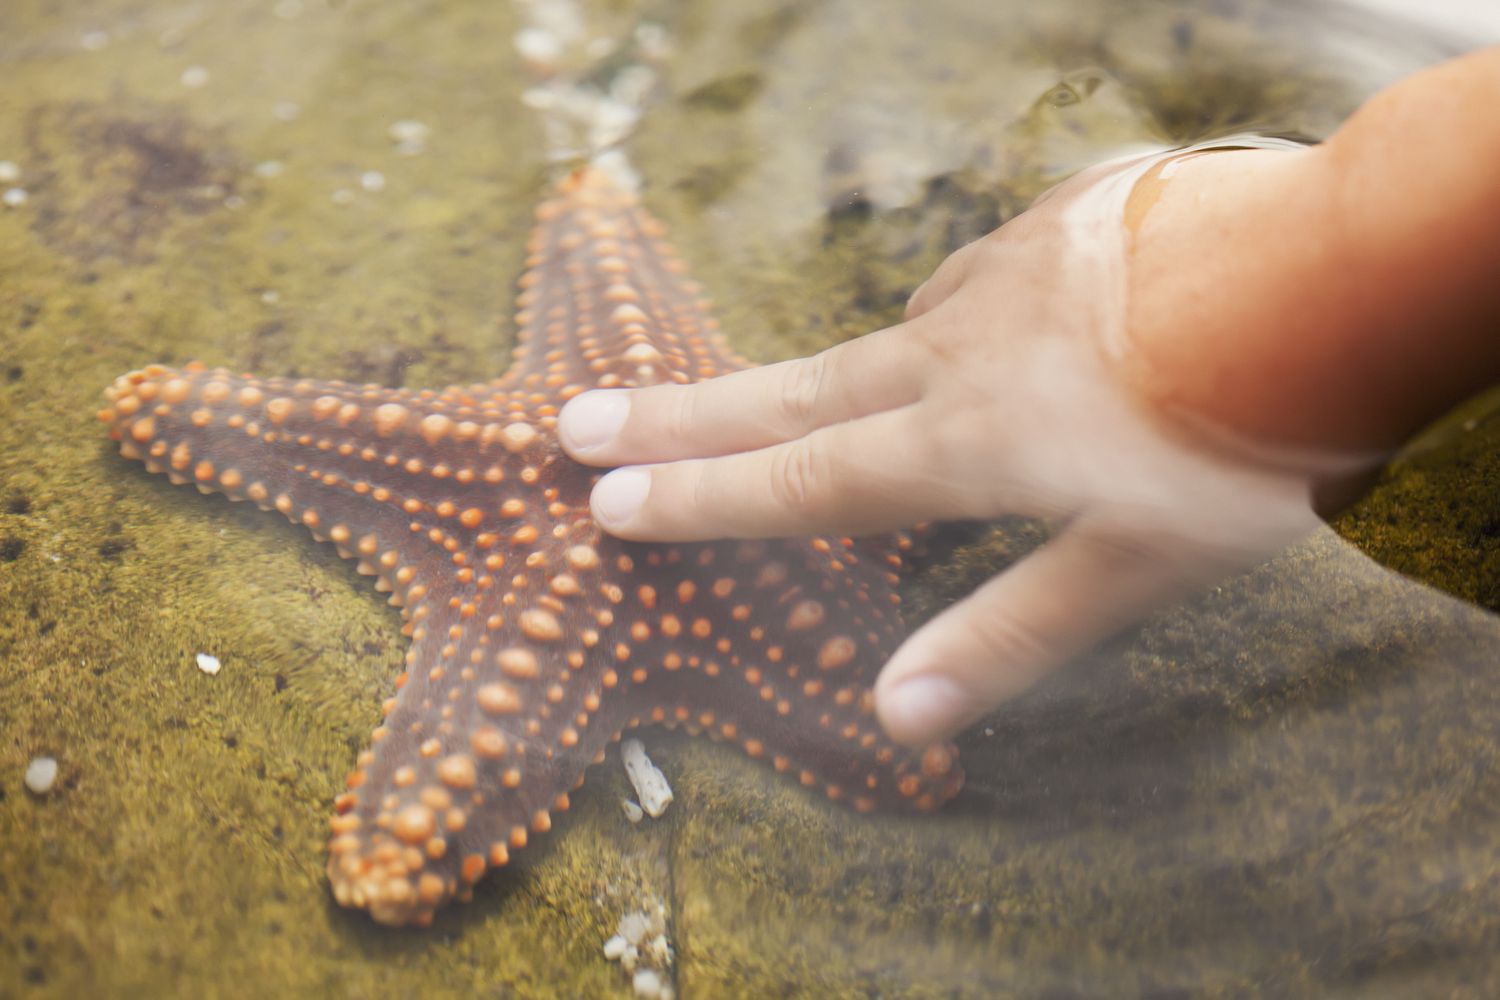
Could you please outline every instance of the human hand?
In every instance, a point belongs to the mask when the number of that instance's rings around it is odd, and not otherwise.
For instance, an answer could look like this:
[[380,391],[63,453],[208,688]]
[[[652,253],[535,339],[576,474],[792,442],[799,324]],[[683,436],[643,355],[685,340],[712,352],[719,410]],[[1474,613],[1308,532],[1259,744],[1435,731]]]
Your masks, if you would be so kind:
[[593,515],[607,531],[641,540],[885,531],[923,521],[1025,513],[1054,522],[1054,540],[914,632],[885,667],[876,685],[877,714],[893,739],[920,746],[950,735],[1063,662],[1173,596],[1271,553],[1317,523],[1312,504],[1352,499],[1352,487],[1393,448],[1456,402],[1500,379],[1500,289],[1492,263],[1500,258],[1500,188],[1491,165],[1500,151],[1500,126],[1488,107],[1500,81],[1500,46],[1427,69],[1374,97],[1323,146],[1291,153],[1246,149],[1102,165],[1078,175],[992,235],[954,254],[912,298],[906,322],[814,356],[697,384],[579,395],[560,414],[562,445],[582,463],[627,466],[602,477],[592,496]]
[[628,466],[605,475],[593,491],[593,516],[607,531],[640,541],[882,532],[925,521],[1023,515],[1045,518],[1058,527],[1052,541],[916,631],[886,665],[875,688],[878,717],[893,739],[916,746],[949,736],[1077,654],[1186,589],[1262,558],[1313,526],[1306,470],[1293,463],[1265,462],[1197,439],[1131,394],[1122,378],[1125,263],[1119,218],[1101,226],[1096,214],[1120,211],[1106,190],[1122,176],[1110,167],[1086,172],[992,235],[955,253],[911,299],[906,321],[808,358],[741,372],[699,384],[586,393],[567,404],[558,423],[563,446],[582,463]]

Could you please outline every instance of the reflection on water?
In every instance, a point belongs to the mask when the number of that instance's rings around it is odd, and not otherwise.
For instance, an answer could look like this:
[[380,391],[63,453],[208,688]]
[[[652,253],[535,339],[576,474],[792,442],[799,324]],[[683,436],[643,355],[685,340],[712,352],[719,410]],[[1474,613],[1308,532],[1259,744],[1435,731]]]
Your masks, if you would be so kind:
[[[514,48],[540,6],[319,1],[20,3],[0,10],[0,275],[0,733],[0,993],[269,993],[630,995],[629,980],[599,952],[624,912],[661,902],[679,996],[1247,992],[1496,993],[1500,927],[1497,651],[1496,423],[1483,420],[1405,469],[1338,526],[1366,550],[1478,603],[1463,603],[1390,573],[1330,533],[1113,643],[962,741],[969,788],[939,817],[914,822],[834,810],[726,749],[653,733],[647,743],[678,791],[665,820],[635,828],[618,816],[624,777],[606,763],[549,839],[429,931],[387,934],[331,907],[322,873],[325,812],[401,662],[397,624],[335,557],[278,523],[148,481],[109,456],[91,419],[103,384],[145,361],[198,358],[246,369],[428,387],[499,373],[527,220],[561,146],[535,93],[557,79],[619,99],[624,151],[739,349],[760,360],[800,354],[894,321],[909,293],[949,251],[1013,215],[1058,178],[1120,152],[1253,128],[1319,138],[1380,84],[1500,34],[1486,5],[1434,4],[1419,14],[1387,4],[1067,2],[585,3],[570,49]],[[909,607],[929,613],[1034,543],[1027,526],[1006,525],[945,553],[911,588]],[[57,783],[42,797],[22,788],[28,761],[57,758]],[[211,680],[192,664],[199,651],[223,661]]]

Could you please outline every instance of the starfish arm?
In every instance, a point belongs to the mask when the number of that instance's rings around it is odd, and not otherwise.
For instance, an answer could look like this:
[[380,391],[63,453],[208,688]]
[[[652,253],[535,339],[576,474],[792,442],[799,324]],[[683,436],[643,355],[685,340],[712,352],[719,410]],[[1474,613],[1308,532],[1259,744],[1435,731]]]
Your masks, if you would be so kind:
[[812,539],[683,546],[626,546],[620,557],[638,584],[618,597],[615,618],[623,632],[614,651],[633,711],[628,724],[678,724],[738,743],[747,753],[858,810],[931,811],[953,796],[963,783],[955,749],[945,744],[914,752],[889,741],[874,718],[871,684],[904,632],[893,587],[900,559],[849,539]]
[[111,405],[101,412],[124,454],[173,479],[275,509],[353,557],[402,610],[413,641],[398,693],[339,803],[330,872],[339,899],[366,907],[386,923],[425,922],[436,908],[525,843],[528,830],[544,829],[608,734],[579,739],[599,696],[573,683],[565,706],[563,685],[584,663],[584,650],[600,642],[582,602],[563,603],[581,592],[575,576],[599,564],[587,508],[560,499],[585,497],[594,474],[562,458],[551,438],[526,421],[527,410],[505,397],[420,393],[301,380],[263,380],[191,364],[180,371],[155,365],[119,378],[108,393]]
[[367,909],[378,922],[394,925],[430,923],[435,910],[453,897],[467,898],[473,885],[491,868],[501,866],[534,835],[551,830],[553,812],[569,808],[568,792],[580,783],[588,763],[601,757],[605,744],[618,733],[598,717],[604,683],[598,676],[570,668],[581,663],[579,629],[565,634],[561,623],[578,612],[539,597],[517,612],[518,603],[487,592],[472,618],[449,606],[439,606],[416,627],[407,670],[398,680],[398,694],[385,705],[386,716],[337,802],[327,871],[338,902]]
[[167,474],[176,484],[194,484],[204,493],[220,492],[235,500],[249,500],[307,526],[320,541],[331,537],[345,556],[362,555],[361,570],[380,574],[382,590],[395,588],[401,555],[391,547],[406,540],[408,517],[402,506],[407,497],[391,486],[404,472],[383,463],[389,452],[378,453],[357,438],[367,424],[380,425],[379,406],[399,406],[389,390],[368,390],[368,398],[353,402],[359,391],[345,384],[275,379],[264,381],[192,363],[179,370],[157,365],[119,377],[106,393],[111,404],[99,412],[125,457],[142,461],[150,472]]
[[728,348],[698,284],[687,277],[683,262],[663,238],[663,226],[641,208],[635,195],[617,186],[598,169],[583,169],[566,178],[555,195],[539,205],[517,303],[518,344],[511,370],[494,386],[502,390],[559,391],[564,400],[586,388],[630,387],[670,382],[687,383],[748,366]]
[[417,578],[424,568],[441,567],[436,574],[480,587],[505,565],[507,553],[530,543],[545,526],[586,518],[586,511],[548,502],[558,491],[538,486],[543,470],[561,459],[550,438],[537,430],[524,406],[501,397],[474,398],[454,389],[440,395],[309,380],[260,379],[192,363],[179,370],[156,365],[118,378],[107,394],[111,404],[99,412],[124,456],[143,461],[149,470],[237,500],[249,499],[308,527],[319,540],[331,539],[345,556],[361,558],[361,571],[380,575],[380,588],[397,590],[393,604],[409,604],[435,582]]

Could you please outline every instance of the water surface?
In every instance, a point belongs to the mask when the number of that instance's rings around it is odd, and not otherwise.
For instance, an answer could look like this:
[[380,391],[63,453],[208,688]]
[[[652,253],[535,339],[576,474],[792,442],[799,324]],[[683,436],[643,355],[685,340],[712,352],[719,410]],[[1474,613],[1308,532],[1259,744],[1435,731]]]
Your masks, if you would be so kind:
[[[862,818],[823,803],[729,749],[655,732],[646,741],[678,792],[662,822],[632,827],[617,808],[627,785],[615,759],[598,768],[554,833],[425,931],[385,931],[331,904],[323,873],[328,806],[374,723],[404,649],[396,618],[335,555],[276,518],[169,486],[114,457],[91,416],[112,376],[155,360],[426,387],[500,373],[511,341],[510,301],[531,211],[557,169],[542,119],[523,97],[541,78],[513,49],[529,9],[506,3],[18,1],[0,11],[0,160],[16,164],[25,201],[0,211],[0,931],[0,995],[630,996],[629,979],[599,951],[623,912],[660,903],[666,915],[678,996],[948,996],[1230,993],[1490,996],[1500,992],[1500,742],[1499,423],[1476,407],[1319,538],[1102,649],[963,739],[969,789],[935,819]],[[621,40],[646,23],[665,41],[625,151],[739,351],[762,361],[799,355],[896,321],[906,297],[947,253],[1013,215],[1055,180],[1117,153],[1252,128],[1318,139],[1382,84],[1500,34],[1483,6],[1432,4],[1430,16],[1321,2],[765,2],[585,3],[589,32]],[[917,616],[942,606],[1036,542],[1034,527],[1006,524],[940,557],[909,588]],[[639,45],[568,67],[576,80],[608,87]],[[45,754],[60,761],[58,784],[41,797],[21,785],[28,761]],[[224,662],[212,679],[193,663],[206,650]]]

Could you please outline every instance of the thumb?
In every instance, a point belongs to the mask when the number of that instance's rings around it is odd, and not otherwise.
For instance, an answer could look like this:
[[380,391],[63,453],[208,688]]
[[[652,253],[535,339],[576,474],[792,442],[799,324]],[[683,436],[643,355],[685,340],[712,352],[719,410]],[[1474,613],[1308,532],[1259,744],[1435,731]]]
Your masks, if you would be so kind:
[[1034,684],[1039,678],[1181,593],[1207,570],[1208,561],[1194,557],[1183,543],[1152,544],[1132,536],[1113,536],[1079,520],[1052,541],[923,626],[901,646],[883,670],[875,686],[876,712],[886,732],[897,742],[918,748],[950,737]]

